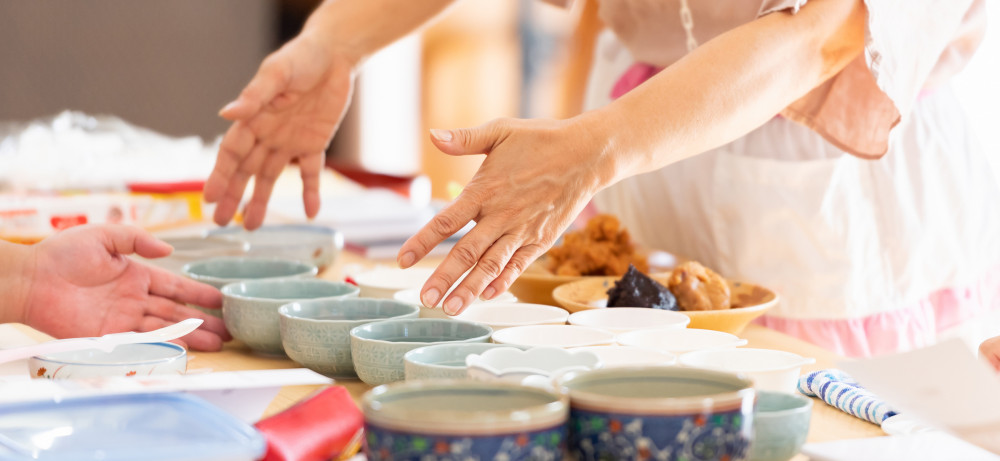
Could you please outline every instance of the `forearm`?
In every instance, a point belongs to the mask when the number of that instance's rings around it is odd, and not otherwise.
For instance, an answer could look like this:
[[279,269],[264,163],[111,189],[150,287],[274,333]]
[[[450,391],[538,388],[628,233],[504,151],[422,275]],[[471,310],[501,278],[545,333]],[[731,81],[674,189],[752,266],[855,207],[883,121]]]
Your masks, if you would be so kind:
[[356,61],[360,61],[416,29],[430,20],[443,11],[457,0],[326,0],[310,17],[303,29],[302,35],[315,35],[333,51],[347,56]]
[[841,70],[863,50],[865,11],[862,0],[811,0],[796,14],[775,13],[762,17],[711,40],[620,99],[591,115],[583,114],[584,119],[601,120],[614,170],[612,181],[654,170],[735,140],[769,120],[790,104]]
[[23,322],[27,294],[30,289],[31,279],[30,275],[34,264],[32,247],[8,242],[0,240],[0,323]]

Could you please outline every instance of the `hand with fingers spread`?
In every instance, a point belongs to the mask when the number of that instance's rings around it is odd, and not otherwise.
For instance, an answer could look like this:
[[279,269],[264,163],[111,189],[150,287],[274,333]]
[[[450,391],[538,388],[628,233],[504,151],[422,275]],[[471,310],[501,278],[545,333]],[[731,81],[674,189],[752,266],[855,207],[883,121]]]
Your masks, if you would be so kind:
[[[564,121],[520,120],[498,120],[477,128],[432,132],[433,143],[443,152],[450,155],[487,154],[483,164],[456,200],[402,246],[398,261],[401,267],[409,267],[424,257],[431,249],[473,220],[476,226],[459,240],[422,289],[421,300],[426,306],[437,306],[442,300],[444,312],[451,315],[459,313],[477,297],[492,298],[505,291],[529,264],[549,248],[585,206],[591,197],[614,180],[616,169],[611,155],[596,138],[597,134],[586,125],[583,117]],[[464,273],[472,270],[445,300],[441,297]]]
[[205,322],[196,330],[178,341],[197,350],[219,350],[230,337],[221,319],[207,315],[184,304],[190,303],[211,308],[221,308],[221,293],[213,287],[138,262],[126,256],[134,253],[147,258],[165,257],[171,253],[171,247],[143,230],[128,226],[110,225],[104,226],[88,225],[68,229],[31,246],[3,243],[0,247],[4,262],[0,267],[0,286],[7,285],[9,295],[0,301],[0,321],[21,322],[58,338],[98,336],[109,333],[132,331],[150,331],[187,318],[199,318]]
[[314,218],[320,207],[319,176],[324,164],[324,153],[343,116],[352,93],[355,62],[343,55],[328,50],[320,40],[308,34],[298,37],[264,60],[255,76],[236,100],[222,109],[220,115],[234,122],[223,137],[215,167],[206,183],[204,191],[206,201],[217,204],[214,219],[220,226],[228,223],[236,213],[250,177],[255,179],[253,196],[247,205],[244,222],[247,229],[255,229],[262,224],[269,198],[277,178],[284,168],[293,161],[297,161],[303,182],[303,199],[307,216]]

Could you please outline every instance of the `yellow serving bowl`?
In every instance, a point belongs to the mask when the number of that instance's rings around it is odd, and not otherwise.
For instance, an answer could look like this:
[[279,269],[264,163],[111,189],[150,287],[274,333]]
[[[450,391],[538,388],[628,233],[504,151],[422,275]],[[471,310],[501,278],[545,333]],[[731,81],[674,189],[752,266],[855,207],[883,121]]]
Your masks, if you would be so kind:
[[[777,304],[779,300],[778,295],[770,289],[751,283],[729,281],[733,308],[725,310],[699,311],[679,311],[692,319],[687,328],[707,329],[739,334],[749,323]],[[590,309],[605,308],[607,301],[607,292],[620,277],[589,277],[575,281],[557,286],[552,290],[552,298],[561,306],[571,312]],[[665,285],[669,274],[653,274],[652,278]]]

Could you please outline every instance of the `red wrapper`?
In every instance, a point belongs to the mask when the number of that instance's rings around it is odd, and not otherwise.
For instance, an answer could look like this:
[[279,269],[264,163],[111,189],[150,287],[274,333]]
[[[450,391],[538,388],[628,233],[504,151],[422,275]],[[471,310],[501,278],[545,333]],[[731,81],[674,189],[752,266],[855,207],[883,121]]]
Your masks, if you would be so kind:
[[280,413],[260,421],[254,425],[263,434],[267,441],[267,452],[262,461],[323,461],[337,458],[346,451],[355,451],[363,425],[363,414],[353,400],[347,389],[341,386],[334,386],[322,390]]

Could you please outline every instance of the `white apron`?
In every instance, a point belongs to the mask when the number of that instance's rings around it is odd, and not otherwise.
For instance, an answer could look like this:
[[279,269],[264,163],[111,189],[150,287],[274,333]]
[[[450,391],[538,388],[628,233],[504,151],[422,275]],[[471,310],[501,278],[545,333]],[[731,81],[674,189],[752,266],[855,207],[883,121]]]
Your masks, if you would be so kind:
[[[944,87],[927,94],[893,132],[888,154],[878,161],[863,160],[841,151],[807,128],[779,117],[732,143],[653,172],[625,180],[599,193],[594,202],[602,212],[615,213],[641,243],[698,260],[729,278],[756,282],[778,291],[782,300],[764,323],[848,355],[868,355],[907,349],[931,343],[945,330],[964,324],[1000,306],[1000,244],[1000,187],[988,162],[968,131],[965,116],[950,90]],[[586,103],[587,110],[609,103],[611,87],[634,59],[609,31],[599,37]],[[1000,331],[1000,317],[973,335],[969,342]],[[937,299],[957,294],[970,299]]]

